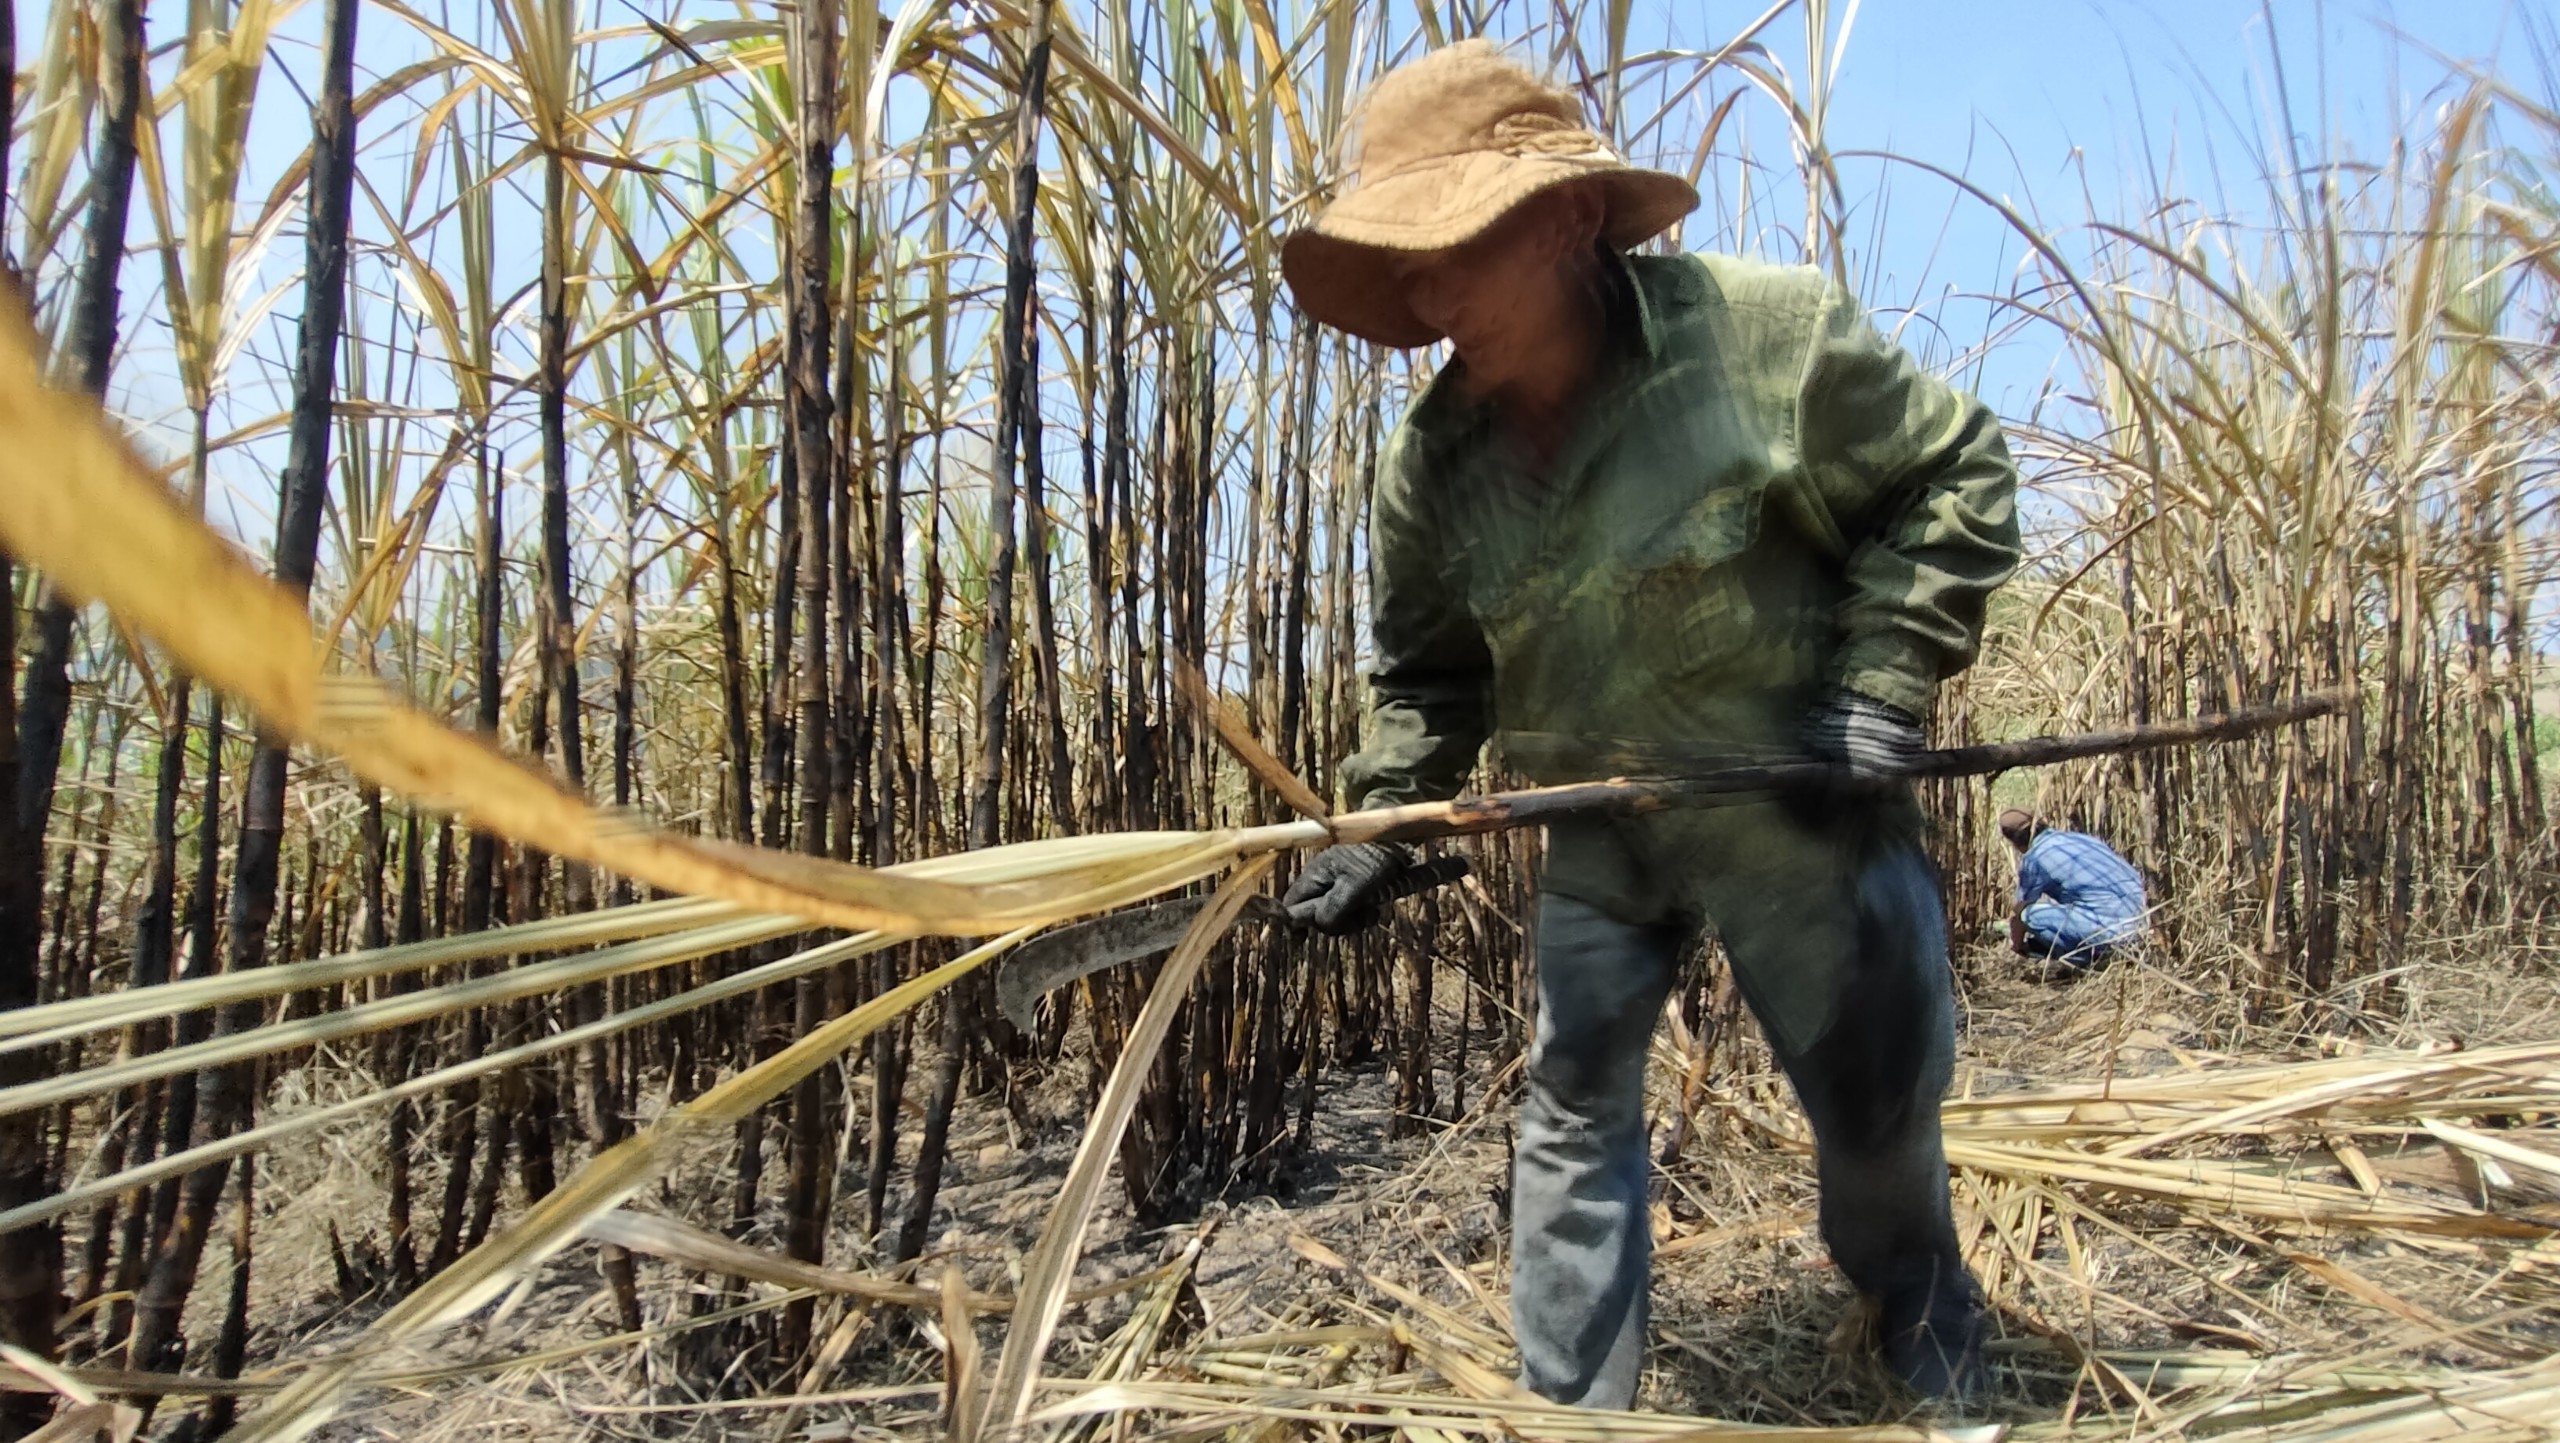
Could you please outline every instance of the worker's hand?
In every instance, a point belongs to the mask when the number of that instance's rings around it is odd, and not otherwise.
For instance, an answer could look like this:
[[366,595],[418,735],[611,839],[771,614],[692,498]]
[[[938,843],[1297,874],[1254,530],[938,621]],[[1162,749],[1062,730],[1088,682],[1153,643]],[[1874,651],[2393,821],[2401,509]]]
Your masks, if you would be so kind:
[[1385,891],[1416,864],[1416,852],[1404,844],[1389,841],[1335,844],[1315,856],[1298,875],[1282,897],[1283,908],[1292,919],[1324,935],[1341,936],[1360,931],[1378,920]]
[[1914,759],[1926,750],[1926,738],[1918,721],[1896,708],[1852,691],[1834,687],[1811,712],[1804,725],[1803,742],[1814,755],[1844,765],[1858,782],[1887,783],[1905,775]]

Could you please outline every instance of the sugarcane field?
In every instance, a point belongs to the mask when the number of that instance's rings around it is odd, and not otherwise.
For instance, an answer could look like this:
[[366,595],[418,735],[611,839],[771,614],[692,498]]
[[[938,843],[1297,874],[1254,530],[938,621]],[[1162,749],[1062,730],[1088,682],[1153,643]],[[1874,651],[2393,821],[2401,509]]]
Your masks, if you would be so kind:
[[0,0],[0,1441],[1237,1443],[2526,1443],[2560,1436],[2560,638],[2542,588],[2560,578],[2560,13],[2541,0],[478,0]]

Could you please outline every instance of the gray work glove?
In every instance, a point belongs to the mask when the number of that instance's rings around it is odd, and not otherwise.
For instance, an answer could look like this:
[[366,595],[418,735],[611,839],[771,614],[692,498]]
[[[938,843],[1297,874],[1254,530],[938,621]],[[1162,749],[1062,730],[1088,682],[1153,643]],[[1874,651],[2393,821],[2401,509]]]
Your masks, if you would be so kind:
[[1388,888],[1416,865],[1417,855],[1411,847],[1395,842],[1340,843],[1319,853],[1301,870],[1282,897],[1283,910],[1293,919],[1324,935],[1343,936],[1362,930],[1377,921]]
[[1844,765],[1856,781],[1877,785],[1901,778],[1926,747],[1926,738],[1919,721],[1896,708],[1850,690],[1834,688],[1812,709],[1803,726],[1802,739],[1813,755]]

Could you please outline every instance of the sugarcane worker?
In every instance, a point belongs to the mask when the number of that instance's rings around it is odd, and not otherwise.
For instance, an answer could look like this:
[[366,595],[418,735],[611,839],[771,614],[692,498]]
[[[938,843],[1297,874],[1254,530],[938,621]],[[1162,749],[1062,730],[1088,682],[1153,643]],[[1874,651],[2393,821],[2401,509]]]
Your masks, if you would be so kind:
[[[1625,774],[1629,755],[1686,758],[1827,755],[1862,783],[1860,790],[1551,826],[1535,923],[1538,1007],[1515,1154],[1512,1305],[1524,1384],[1558,1402],[1632,1407],[1645,1356],[1650,1267],[1643,1081],[1648,1044],[1687,941],[1712,926],[1817,1136],[1821,1234],[1845,1277],[1875,1300],[1889,1368],[1922,1396],[1971,1396],[1982,1384],[1983,1307],[1952,1227],[1938,1110],[1954,1055],[1945,922],[1901,768],[1920,749],[1934,685],[1975,657],[1987,598],[2016,565],[2015,473],[1994,417],[1879,337],[1847,294],[1816,271],[1715,256],[1631,255],[1699,204],[1684,179],[1626,164],[1586,127],[1580,104],[1476,41],[1430,53],[1376,82],[1343,148],[1352,178],[1283,249],[1284,276],[1307,316],[1381,345],[1454,350],[1379,455],[1369,525],[1374,690],[1364,748],[1342,766],[1352,804],[1370,808],[1454,797],[1493,738],[1507,768],[1543,783]],[[1283,899],[1299,918],[1328,930],[1356,928],[1415,856],[1396,844],[1328,848],[1304,868]]]
[[2051,826],[2030,812],[2012,807],[1996,818],[2000,831],[2019,856],[2015,907],[2008,918],[2011,948],[2020,955],[2049,963],[2048,980],[2063,980],[2097,968],[2144,933],[2148,907],[2144,880],[2134,865],[2097,836]]

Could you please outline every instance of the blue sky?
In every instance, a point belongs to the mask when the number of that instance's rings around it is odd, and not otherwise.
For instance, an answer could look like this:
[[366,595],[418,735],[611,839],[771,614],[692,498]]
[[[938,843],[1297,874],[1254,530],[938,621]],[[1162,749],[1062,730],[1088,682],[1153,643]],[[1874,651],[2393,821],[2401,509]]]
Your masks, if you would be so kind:
[[2101,170],[2142,144],[2234,124],[2265,125],[2274,84],[2268,40],[2278,41],[2298,116],[2378,149],[2427,98],[2444,69],[2422,46],[2471,63],[2523,59],[2523,19],[2541,8],[2500,0],[2457,0],[2395,5],[2386,0],[2279,0],[2267,7],[2245,0],[1867,0],[1855,23],[1831,125],[1840,144],[1879,144],[1951,160],[1973,143],[1987,160],[2002,143],[2015,149],[2029,184],[2057,179],[2076,148]]
[[[2281,54],[2293,126],[2314,158],[2325,135],[2355,154],[2378,159],[2453,93],[2444,58],[2493,67],[2537,95],[2549,85],[2527,33],[2551,34],[2557,23],[2547,0],[2062,0],[1865,0],[1856,6],[1826,130],[1833,151],[1893,150],[1963,173],[2064,233],[2089,210],[2122,216],[2156,190],[2147,169],[2173,170],[2164,186],[2244,222],[2265,212],[2255,161],[2281,132],[2274,58]],[[1907,307],[1928,312],[1903,338],[1937,360],[1970,344],[1992,312],[1952,297],[2008,293],[2023,250],[2004,222],[1932,175],[1871,160],[1843,161],[1855,282],[1889,327]],[[126,306],[136,341],[117,377],[118,398],[137,419],[172,419],[177,408],[151,271],[131,271]],[[2048,387],[2077,379],[2056,371],[2057,337],[2024,330],[1963,376],[2005,415],[2023,415]],[[1637,8],[1631,47],[1715,48],[1766,8],[1765,0],[1663,0]],[[307,109],[271,65],[252,134],[246,195],[262,197],[281,164],[307,141]],[[261,451],[219,460],[217,515],[254,546],[264,544],[275,457]],[[236,421],[276,409],[296,303],[287,298],[270,317],[239,381],[260,394],[225,399],[224,412]],[[365,171],[386,192],[405,186],[411,109],[393,106],[365,126]],[[368,11],[359,48],[359,87],[419,56],[422,42],[390,13]],[[1744,139],[1764,165],[1785,161],[1775,109],[1755,96],[1741,104],[1723,150]],[[589,0],[588,23],[626,27],[645,14],[699,18],[732,12],[721,4],[671,8],[666,0]],[[308,85],[320,7],[310,3],[280,28],[275,52]],[[1773,58],[1794,78],[1805,76],[1803,19],[1789,12],[1761,34]],[[287,281],[301,258],[297,216],[265,261],[267,284]],[[490,30],[472,0],[425,6],[468,36]],[[1694,220],[1691,243],[1714,244],[1731,215]],[[1399,32],[1414,24],[1406,0],[1381,0]],[[39,38],[43,5],[21,5],[28,44]],[[175,40],[175,11],[153,21],[155,45]],[[137,204],[132,240],[147,245],[150,224]],[[763,247],[760,226],[741,227],[738,244]],[[1758,235],[1787,217],[1767,212],[1753,218]],[[1302,3],[1275,0],[1287,27]],[[359,233],[379,227],[360,204]],[[150,438],[174,450],[175,434]]]
[[[2245,219],[2260,208],[2254,156],[2281,134],[2276,56],[2306,159],[2316,159],[2325,134],[2356,155],[2375,160],[2453,93],[2446,61],[2496,70],[2529,94],[2545,88],[2527,32],[2550,36],[2557,11],[2534,0],[2438,0],[2430,5],[2371,0],[2236,0],[1864,0],[1851,31],[1827,128],[1832,150],[1894,150],[1959,172],[2054,226],[2067,226],[2093,208],[2121,214],[2153,192],[2146,168],[2174,169],[2170,189],[2210,200],[2209,210]],[[1934,176],[1861,160],[1844,163],[1862,290],[1879,307],[1946,292],[2003,292],[2022,252],[2005,224]],[[2025,405],[2051,363],[2051,344],[2028,334],[1976,379],[1987,400],[2005,410]],[[1769,35],[1790,68],[1802,66],[1802,26],[1783,21]],[[1759,4],[1709,6],[1706,31],[1734,25]],[[1873,229],[1878,212],[1892,216],[1880,237]]]
[[[2114,209],[2147,164],[2177,163],[2190,192],[2206,187],[2205,148],[2246,179],[2247,150],[2276,134],[2274,54],[2281,53],[2296,126],[2314,146],[2325,131],[2367,157],[2383,155],[2408,122],[2448,95],[2444,57],[2502,71],[2530,91],[2544,88],[2526,32],[2550,34],[2560,21],[2542,0],[2089,0],[1859,0],[1836,83],[1827,136],[1833,150],[1889,149],[1953,169],[2057,223],[2077,219],[2084,184],[2100,209]],[[2001,223],[1933,178],[1870,161],[1844,161],[1862,289],[1888,307],[1940,292],[2002,290],[2019,251]],[[1762,0],[1657,0],[1637,6],[1633,42],[1712,49],[1766,8]],[[307,140],[303,108],[266,95],[255,116],[247,191],[254,195]],[[359,40],[359,86],[422,54],[416,38],[390,14],[372,13]],[[277,50],[297,77],[310,72],[320,6],[309,4],[278,29]],[[587,23],[616,26],[693,11],[655,0],[588,0]],[[1805,75],[1803,22],[1788,13],[1760,37],[1794,78]],[[487,31],[469,0],[424,7],[467,35]],[[1774,112],[1754,98],[1737,111],[1738,126],[1774,128]],[[406,149],[375,124],[365,151],[377,163]],[[44,5],[21,7],[26,44],[38,39]],[[175,40],[176,15],[153,18],[154,44]],[[2242,183],[2230,208],[2245,211],[2254,192]]]

